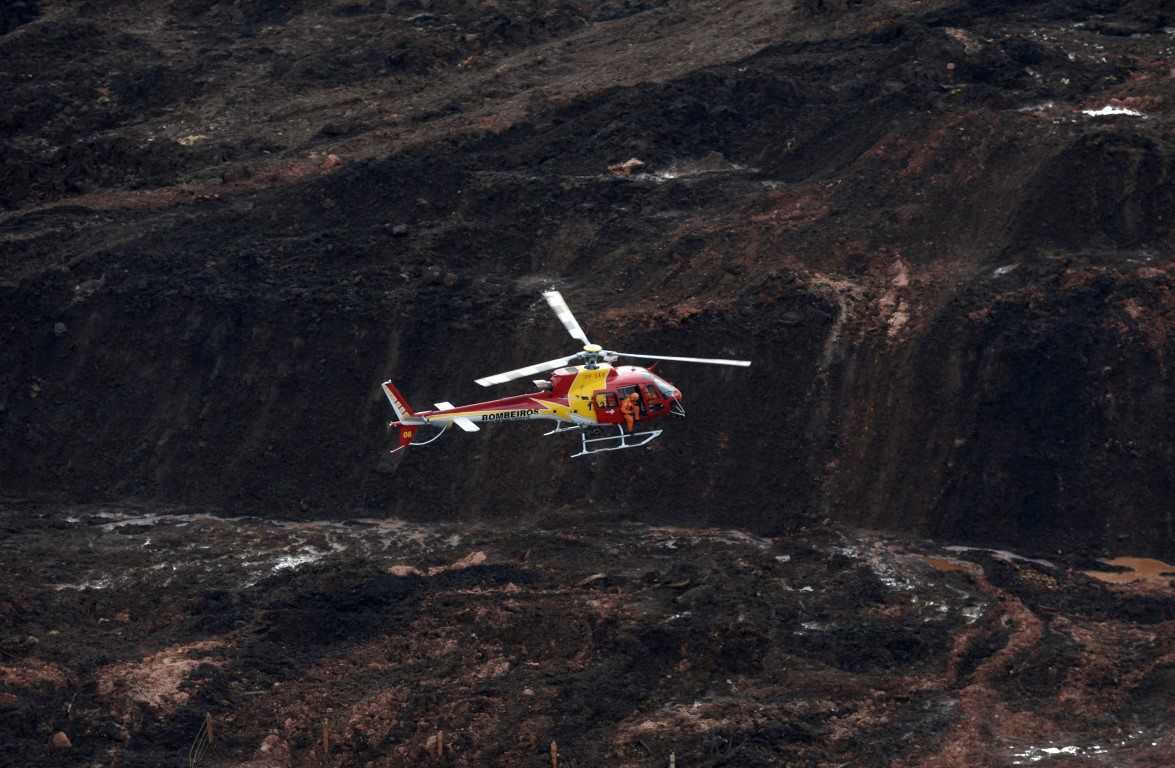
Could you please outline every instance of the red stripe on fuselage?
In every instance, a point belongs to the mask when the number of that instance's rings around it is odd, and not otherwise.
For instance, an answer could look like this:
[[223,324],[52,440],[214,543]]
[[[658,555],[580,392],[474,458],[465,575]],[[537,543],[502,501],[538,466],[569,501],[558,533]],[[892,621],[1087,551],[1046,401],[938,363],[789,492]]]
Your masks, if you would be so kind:
[[460,406],[450,409],[417,412],[415,416],[431,418],[453,416],[465,416],[476,421],[480,415],[506,412],[511,411],[527,411],[532,410],[541,411],[547,409],[549,404],[566,406],[566,400],[545,394],[539,394],[521,395],[502,399]]

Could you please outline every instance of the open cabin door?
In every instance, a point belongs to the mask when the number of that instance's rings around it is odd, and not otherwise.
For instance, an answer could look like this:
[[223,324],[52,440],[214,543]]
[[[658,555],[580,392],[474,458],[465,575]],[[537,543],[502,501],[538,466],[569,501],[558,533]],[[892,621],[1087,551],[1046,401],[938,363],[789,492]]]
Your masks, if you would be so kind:
[[619,407],[619,397],[616,391],[609,390],[598,390],[593,393],[593,406],[598,424],[621,424],[623,420]]

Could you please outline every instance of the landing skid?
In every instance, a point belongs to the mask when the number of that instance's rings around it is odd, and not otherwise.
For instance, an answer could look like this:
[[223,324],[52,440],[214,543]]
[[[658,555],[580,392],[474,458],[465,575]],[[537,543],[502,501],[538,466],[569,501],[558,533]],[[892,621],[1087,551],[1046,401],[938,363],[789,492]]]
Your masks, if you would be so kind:
[[[579,432],[581,439],[581,451],[570,456],[575,457],[611,451],[642,447],[658,437],[663,430],[654,430],[628,433],[623,426],[617,425],[615,434],[600,434],[610,427],[572,425],[561,423],[543,435],[546,436],[570,432]],[[446,424],[432,437],[424,441],[411,443],[412,447],[424,446],[436,441],[450,426]],[[388,452],[395,453],[408,446],[400,446]]]
[[589,432],[585,431],[581,434],[581,452],[571,455],[574,457],[630,448],[636,448],[646,445],[661,434],[662,430],[629,433],[625,431],[623,427],[618,427],[618,434],[593,437],[589,437]]

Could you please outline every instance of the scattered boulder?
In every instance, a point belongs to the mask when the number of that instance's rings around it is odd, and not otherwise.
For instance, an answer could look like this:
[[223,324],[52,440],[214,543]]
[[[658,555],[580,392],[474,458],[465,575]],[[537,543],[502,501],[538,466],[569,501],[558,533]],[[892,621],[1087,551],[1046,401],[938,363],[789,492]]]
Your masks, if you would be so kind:
[[696,608],[711,604],[714,600],[716,596],[716,589],[711,585],[705,583],[678,596],[674,601],[679,605],[689,608]]
[[72,748],[72,744],[67,734],[63,731],[59,731],[50,738],[50,745],[57,749],[68,749]]
[[618,176],[627,176],[645,169],[648,164],[637,158],[631,158],[624,162],[608,166],[609,171]]

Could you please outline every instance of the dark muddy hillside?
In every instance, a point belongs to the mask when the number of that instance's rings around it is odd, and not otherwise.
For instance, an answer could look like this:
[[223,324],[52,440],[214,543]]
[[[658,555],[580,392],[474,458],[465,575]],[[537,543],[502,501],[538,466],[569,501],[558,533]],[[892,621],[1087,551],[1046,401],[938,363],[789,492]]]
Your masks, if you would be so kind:
[[[0,120],[0,450],[4,496],[77,502],[142,500],[284,516],[505,520],[553,506],[630,520],[731,525],[770,535],[824,519],[1043,552],[1174,554],[1169,501],[1175,488],[1175,400],[1172,396],[1173,113],[1175,22],[1161,2],[566,2],[102,2],[22,1],[0,11],[0,78],[8,98]],[[592,338],[615,348],[674,355],[752,358],[750,370],[666,363],[658,369],[685,391],[688,415],[646,450],[571,460],[572,444],[533,425],[505,425],[391,456],[380,382],[391,377],[416,406],[486,398],[474,378],[577,351],[538,296],[551,287],[562,291]],[[627,174],[612,167],[635,157],[642,165]]]
[[[534,1],[19,0],[0,6],[0,640],[0,766],[268,768],[443,766],[689,766],[1150,768],[1175,764],[1172,565],[1111,555],[1175,557],[1170,501],[1175,492],[1173,144],[1175,11],[1168,2]],[[526,380],[484,390],[473,380],[579,351],[541,296],[561,291],[594,342],[637,353],[753,359],[750,369],[663,362],[656,370],[684,390],[686,414],[648,448],[575,459],[574,436],[543,436],[540,423],[501,424],[396,453],[381,382],[391,377],[416,408],[524,392]]]

